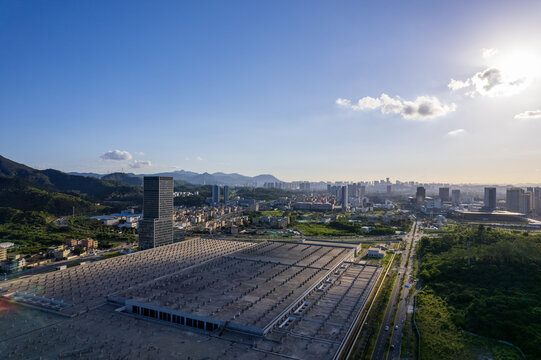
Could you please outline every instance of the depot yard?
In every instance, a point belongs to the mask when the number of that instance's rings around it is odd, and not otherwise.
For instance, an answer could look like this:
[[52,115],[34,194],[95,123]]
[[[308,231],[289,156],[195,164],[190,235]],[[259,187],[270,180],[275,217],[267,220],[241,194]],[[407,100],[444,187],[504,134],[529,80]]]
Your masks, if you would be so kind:
[[276,358],[289,357],[323,359],[333,357],[346,336],[357,313],[362,310],[381,272],[381,267],[356,263],[352,246],[303,244],[266,241],[258,242],[196,239],[14,281],[0,283],[3,298],[0,302],[0,352],[9,358],[48,357],[128,357],[149,358],[174,356],[220,358],[226,357],[249,358]]

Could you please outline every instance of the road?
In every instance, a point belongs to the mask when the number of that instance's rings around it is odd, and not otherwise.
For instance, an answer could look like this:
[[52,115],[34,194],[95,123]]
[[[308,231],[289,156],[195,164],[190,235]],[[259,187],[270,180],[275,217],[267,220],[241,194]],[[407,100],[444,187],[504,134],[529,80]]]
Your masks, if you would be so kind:
[[[407,268],[405,268],[403,272],[404,278],[404,285],[401,298],[399,302],[395,320],[395,325],[397,325],[399,329],[392,328],[391,340],[389,346],[393,344],[395,348],[389,350],[387,359],[389,360],[400,359],[402,337],[403,333],[403,328],[405,325],[406,319],[409,315],[407,311],[410,305],[408,296],[409,290],[416,285],[415,280],[413,277],[413,268],[415,252],[415,242],[420,240],[421,235],[420,231],[417,230],[413,238],[413,248],[410,254],[409,262]],[[410,326],[411,324],[411,315],[410,317]]]
[[[378,335],[371,359],[376,360],[383,359],[385,350],[389,349],[389,357],[393,359],[395,354],[399,359],[400,351],[399,346],[400,342],[396,343],[395,336],[401,335],[403,325],[405,321],[406,306],[403,310],[400,306],[405,302],[403,299],[407,293],[406,291],[401,292],[402,279],[405,277],[404,285],[409,287],[413,266],[413,258],[408,262],[408,255],[417,236],[416,231],[417,227],[415,223],[411,231],[406,237],[407,245],[403,253],[399,267],[396,269],[399,273],[393,288]],[[397,303],[399,307],[397,315],[397,323],[395,324],[392,322]],[[393,333],[391,343],[387,343],[389,333]],[[390,350],[390,344],[395,345],[395,350]],[[404,310],[403,320],[399,316],[402,312]],[[401,297],[399,303],[399,298],[400,294],[405,294]],[[394,325],[398,325],[398,329],[394,329]],[[405,267],[407,262],[409,267]],[[384,329],[388,326],[388,330]]]

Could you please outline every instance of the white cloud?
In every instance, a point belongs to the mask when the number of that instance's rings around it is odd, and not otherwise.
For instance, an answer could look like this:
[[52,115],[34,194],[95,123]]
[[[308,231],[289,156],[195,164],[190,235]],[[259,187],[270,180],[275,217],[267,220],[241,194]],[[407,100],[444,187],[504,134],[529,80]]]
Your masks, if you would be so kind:
[[113,160],[118,161],[125,160],[129,160],[133,157],[132,156],[129,152],[125,151],[117,150],[111,150],[113,151],[108,151],[100,156],[101,159],[108,160]]
[[483,58],[487,60],[488,66],[484,69],[463,80],[450,79],[448,86],[452,91],[463,90],[467,96],[473,97],[480,96],[494,97],[515,95],[527,88],[540,73],[539,66],[540,57],[532,49],[512,51],[504,53],[500,53],[497,49],[491,48],[483,48],[482,51]]
[[134,160],[134,161],[130,163],[130,167],[133,168],[145,168],[150,167],[152,166],[151,161],[139,160]]
[[466,134],[466,130],[464,129],[458,129],[450,131],[446,134],[449,136],[454,137]]
[[201,156],[197,156],[196,159],[198,161],[202,161],[203,159]]
[[518,77],[510,77],[505,75],[499,68],[494,67],[490,67],[482,71],[478,72],[471,77],[463,81],[452,79],[448,85],[449,88],[454,91],[462,89],[467,89],[466,95],[472,97],[472,98],[478,95],[492,97],[513,95],[518,93],[525,89],[530,84],[531,80],[530,78],[524,76]]
[[498,53],[498,49],[494,48],[483,48],[481,49],[483,58],[487,59],[497,54]]
[[379,99],[370,97],[364,97],[359,100],[356,104],[352,105],[350,100],[340,98],[336,100],[336,104],[343,107],[352,108],[350,109],[356,110],[375,109],[381,106],[381,102]]
[[449,88],[454,91],[457,90],[471,86],[471,83],[470,79],[465,80],[467,81],[463,81],[452,79],[448,85]]
[[352,104],[350,100],[340,98],[336,100],[336,104],[342,107],[357,111],[364,110],[373,110],[379,108],[382,114],[400,114],[404,119],[419,120],[426,120],[431,119],[445,115],[456,110],[456,104],[445,105],[441,103],[437,97],[427,96],[422,96],[418,97],[413,101],[404,100],[399,97],[393,98],[383,93],[379,98],[365,97],[360,99],[356,104]]
[[518,114],[513,117],[516,119],[537,119],[541,118],[541,110],[534,110],[530,111],[526,111]]
[[145,155],[144,152],[136,152],[135,154],[139,156],[144,156]]

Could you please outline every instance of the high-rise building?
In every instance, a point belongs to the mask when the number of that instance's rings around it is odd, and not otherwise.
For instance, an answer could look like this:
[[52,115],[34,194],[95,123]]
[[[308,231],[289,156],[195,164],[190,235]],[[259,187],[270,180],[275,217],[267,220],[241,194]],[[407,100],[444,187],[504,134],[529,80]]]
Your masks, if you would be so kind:
[[220,199],[220,187],[217,185],[213,185],[212,188],[212,203],[215,204],[219,203]]
[[541,188],[539,187],[535,187],[533,192],[534,196],[533,204],[534,210],[537,215],[541,215]]
[[143,250],[173,243],[173,186],[174,182],[172,177],[146,176],[144,179],[143,219],[139,220],[139,248]]
[[347,211],[348,205],[349,196],[348,195],[348,185],[344,185],[341,189],[342,208],[342,211]]
[[387,185],[387,195],[391,195],[392,191],[392,187],[391,185]]
[[492,211],[496,209],[496,188],[494,187],[485,187],[484,192],[484,208],[489,211]]
[[366,185],[361,185],[360,188],[360,195],[361,199],[365,196],[366,192]]
[[461,193],[459,189],[453,189],[451,193],[451,199],[453,206],[457,206],[460,205],[461,201]]
[[523,196],[525,191],[521,188],[511,188],[506,190],[506,206],[509,211],[518,212],[523,212],[524,208],[524,200]]
[[7,248],[1,247],[0,248],[0,261],[4,261],[7,260]]
[[416,196],[416,202],[419,206],[420,205],[424,204],[426,197],[426,191],[424,187],[420,186],[421,187],[417,187]]
[[229,200],[229,185],[228,187],[227,185],[223,187],[224,197],[224,203],[227,203]]
[[442,202],[451,200],[450,199],[449,197],[450,193],[450,189],[447,187],[440,187],[439,190],[439,197]]
[[523,201],[522,203],[523,207],[521,212],[525,213],[527,214],[531,212],[533,208],[533,193],[529,191],[525,191],[523,195]]

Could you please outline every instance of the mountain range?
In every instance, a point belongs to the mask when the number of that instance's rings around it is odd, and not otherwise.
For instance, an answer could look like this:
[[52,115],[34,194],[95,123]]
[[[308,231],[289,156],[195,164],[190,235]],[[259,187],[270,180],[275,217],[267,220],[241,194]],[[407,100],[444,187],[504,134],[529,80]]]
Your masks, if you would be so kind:
[[227,174],[222,172],[211,173],[199,173],[182,170],[179,171],[150,174],[116,173],[108,174],[82,173],[70,172],[71,175],[87,176],[97,178],[104,180],[109,180],[118,181],[133,185],[141,185],[143,176],[171,176],[177,181],[182,181],[193,184],[202,185],[217,185],[240,186],[254,186],[259,187],[268,182],[282,182],[272,175],[266,174],[259,175],[252,177],[234,173]]
[[27,211],[27,210],[46,211],[52,214],[59,215],[70,213],[74,206],[78,211],[87,212],[94,212],[101,208],[101,203],[118,204],[129,202],[139,203],[142,198],[142,189],[138,186],[134,186],[124,182],[109,180],[104,180],[92,177],[72,175],[54,169],[38,170],[0,156],[0,207],[10,208]]
[[[110,207],[119,207],[128,204],[139,204],[142,200],[142,184],[144,175],[125,173],[100,174],[92,173],[66,173],[54,169],[38,170],[11,160],[0,155],[0,208],[11,208],[26,211],[31,210],[46,211],[52,214],[59,215],[70,213],[74,207],[80,212],[91,213],[103,208],[103,203]],[[192,191],[182,189],[187,188],[198,187],[197,191],[211,191],[203,188],[199,185],[261,186],[266,182],[280,182],[273,175],[260,175],[253,177],[236,174],[215,173],[211,174],[207,173],[201,174],[182,170],[178,171],[152,174],[154,176],[172,176],[175,180],[175,188],[181,189],[176,191]]]

